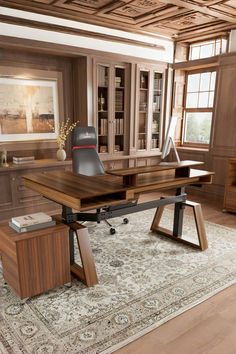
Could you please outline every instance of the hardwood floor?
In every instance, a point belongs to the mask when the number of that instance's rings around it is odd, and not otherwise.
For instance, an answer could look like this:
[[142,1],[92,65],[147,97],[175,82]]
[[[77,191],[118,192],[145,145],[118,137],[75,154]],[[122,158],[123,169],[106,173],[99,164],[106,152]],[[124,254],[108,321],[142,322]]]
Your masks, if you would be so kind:
[[[129,344],[113,353],[118,354],[236,354],[236,285],[233,285],[207,300],[182,314],[167,322],[161,326]],[[236,214],[222,212],[222,203],[212,202],[202,197],[201,198],[188,195],[188,200],[196,201],[201,203],[205,220],[232,228],[236,229]],[[154,195],[147,194],[141,199],[146,200],[152,199]],[[186,208],[186,213],[191,213],[190,208]]]

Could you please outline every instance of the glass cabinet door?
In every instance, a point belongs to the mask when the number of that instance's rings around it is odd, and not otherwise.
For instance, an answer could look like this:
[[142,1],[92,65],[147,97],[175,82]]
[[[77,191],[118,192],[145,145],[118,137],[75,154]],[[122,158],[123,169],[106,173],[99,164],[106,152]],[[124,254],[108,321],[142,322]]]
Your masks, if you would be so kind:
[[124,136],[125,108],[125,103],[124,105],[125,99],[125,69],[122,67],[118,67],[118,65],[115,69],[114,81],[115,95],[114,119],[114,134],[115,138],[114,143],[114,152],[124,151]]
[[152,130],[151,134],[152,138],[151,145],[151,149],[159,148],[160,138],[160,125],[161,111],[162,91],[162,74],[157,72],[154,72],[153,83],[153,90],[152,111]]
[[98,141],[98,153],[108,153],[108,148],[109,144],[108,139],[108,123],[109,101],[109,75],[110,67],[102,65],[98,65],[97,76],[98,87],[97,88],[97,111]]
[[147,136],[148,122],[149,90],[149,71],[140,70],[139,87],[139,94],[138,121],[139,121],[138,126],[138,149],[141,150],[146,150],[147,148]]

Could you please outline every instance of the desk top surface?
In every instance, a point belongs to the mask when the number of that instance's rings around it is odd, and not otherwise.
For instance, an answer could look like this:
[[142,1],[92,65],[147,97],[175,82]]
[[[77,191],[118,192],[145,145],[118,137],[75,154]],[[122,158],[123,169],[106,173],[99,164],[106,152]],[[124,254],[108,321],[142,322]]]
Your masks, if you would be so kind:
[[68,171],[53,171],[53,172],[33,174],[31,175],[23,176],[24,180],[32,181],[40,185],[45,186],[53,190],[56,190],[61,192],[81,199],[84,198],[88,198],[119,192],[126,191],[127,189],[131,189],[131,187],[123,185],[122,180],[118,177],[113,176],[104,174],[100,175],[92,176],[87,176],[75,173]]
[[152,166],[145,166],[133,168],[121,169],[111,170],[107,170],[106,172],[113,175],[122,176],[136,175],[139,174],[156,172],[170,170],[191,167],[204,164],[203,163],[203,162],[187,160],[183,161],[179,162],[181,163],[170,163],[165,163]]
[[[193,183],[211,183],[211,178],[214,173],[200,170],[190,169],[190,174],[187,176],[175,176],[175,167],[169,168],[163,166],[166,170],[166,174],[163,169],[150,173],[140,174],[137,179],[137,185],[133,186],[124,184],[122,180],[122,175],[116,176],[109,174],[93,176],[87,176],[78,174],[68,171],[57,171],[45,173],[41,173],[24,176],[23,175],[25,186],[58,203],[69,206],[78,210],[106,205],[134,198],[136,194],[148,191],[175,188]],[[139,171],[143,171],[142,166]]]

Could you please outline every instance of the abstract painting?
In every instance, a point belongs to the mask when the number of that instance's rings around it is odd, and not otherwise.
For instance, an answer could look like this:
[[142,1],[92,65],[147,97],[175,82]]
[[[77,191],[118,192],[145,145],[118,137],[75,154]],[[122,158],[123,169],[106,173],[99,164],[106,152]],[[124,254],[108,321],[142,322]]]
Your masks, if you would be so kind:
[[57,82],[58,81],[40,80],[31,80],[18,78],[0,77],[0,141],[19,141],[26,140],[49,139],[55,139],[57,134],[58,116]]

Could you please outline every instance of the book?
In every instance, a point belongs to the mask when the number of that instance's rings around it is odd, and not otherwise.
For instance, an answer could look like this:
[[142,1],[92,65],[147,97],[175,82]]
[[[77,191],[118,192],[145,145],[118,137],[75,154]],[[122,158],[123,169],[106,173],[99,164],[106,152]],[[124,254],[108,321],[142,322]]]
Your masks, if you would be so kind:
[[17,157],[13,156],[13,161],[21,162],[24,161],[30,161],[35,159],[34,156],[21,157]]
[[13,164],[23,165],[24,164],[29,164],[34,163],[34,160],[19,161],[17,161],[13,160]]
[[56,221],[54,220],[50,220],[52,221],[45,222],[38,224],[36,224],[24,227],[19,227],[13,223],[14,222],[9,221],[9,226],[13,229],[19,233],[22,233],[36,230],[49,227],[56,225]]
[[16,217],[13,217],[11,220],[12,223],[21,228],[22,227],[26,227],[32,225],[39,224],[51,221],[52,220],[51,216],[48,215],[42,212],[37,213]]

